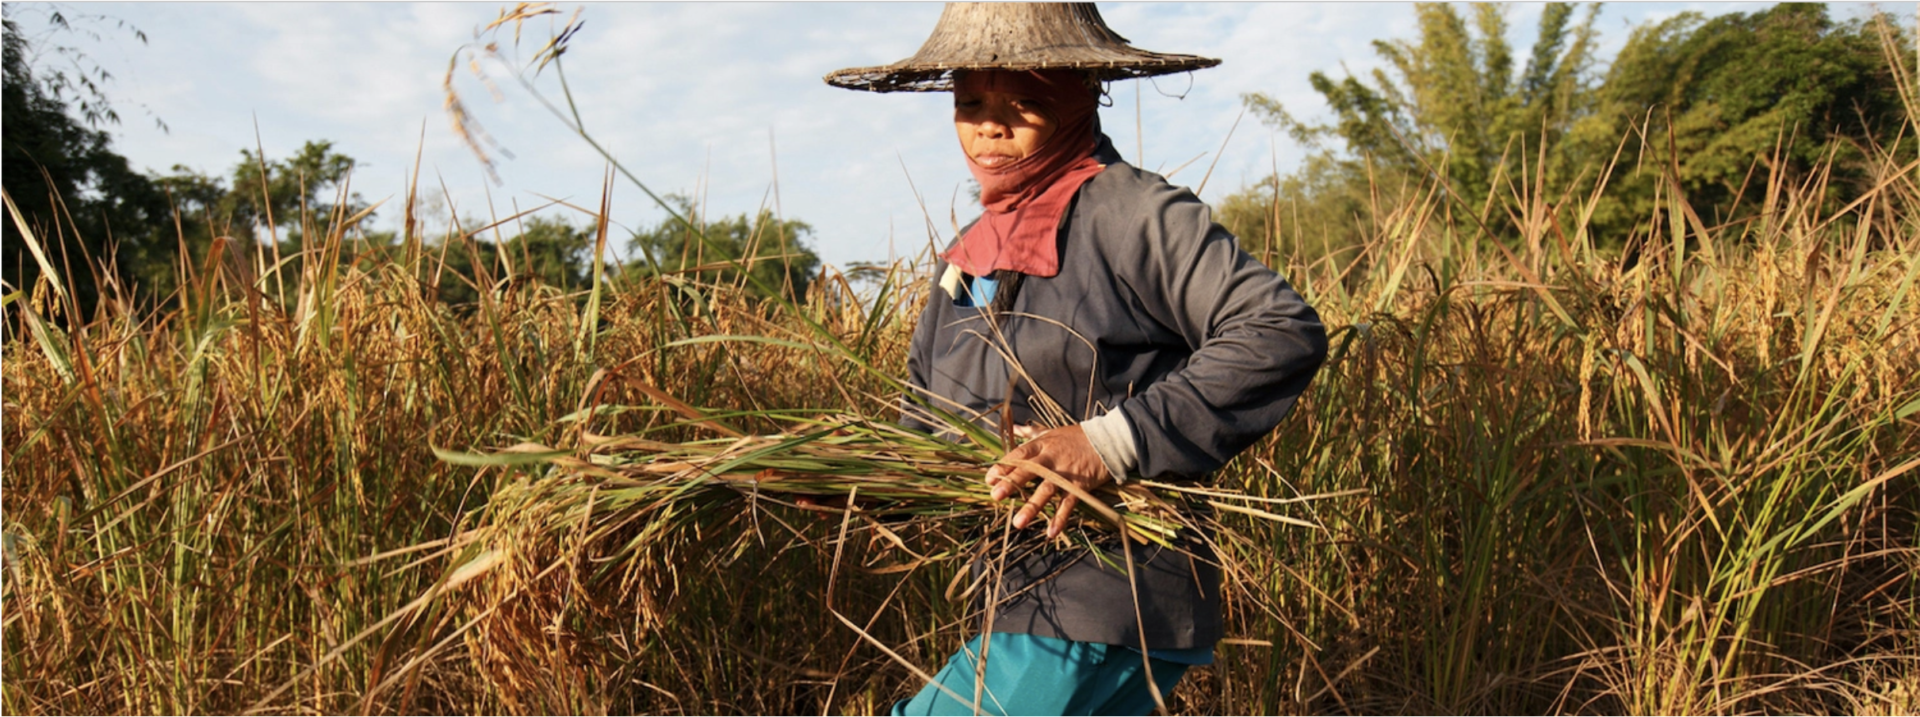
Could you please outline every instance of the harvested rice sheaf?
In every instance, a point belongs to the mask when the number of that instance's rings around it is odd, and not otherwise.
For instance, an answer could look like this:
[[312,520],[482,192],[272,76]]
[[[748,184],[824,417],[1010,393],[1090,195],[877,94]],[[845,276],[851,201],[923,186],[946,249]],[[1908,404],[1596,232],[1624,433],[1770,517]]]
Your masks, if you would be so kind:
[[[988,467],[1001,457],[998,446],[954,443],[887,424],[846,416],[782,419],[790,430],[773,435],[745,435],[672,443],[635,436],[584,436],[579,451],[565,452],[526,443],[497,455],[540,466],[501,488],[491,502],[494,526],[528,528],[548,535],[575,534],[584,528],[589,541],[621,531],[634,532],[610,558],[616,558],[677,529],[710,524],[713,517],[735,517],[775,505],[794,507],[802,496],[823,503],[850,499],[862,526],[936,528],[962,538],[984,534],[981,527],[1004,518],[1025,502],[1018,496],[995,502],[983,478]],[[1104,485],[1076,513],[1072,542],[1103,540],[1122,528],[1133,540],[1171,546],[1184,530],[1198,532],[1216,509],[1299,525],[1309,524],[1245,505],[1268,501],[1225,490],[1130,480],[1125,486]]]

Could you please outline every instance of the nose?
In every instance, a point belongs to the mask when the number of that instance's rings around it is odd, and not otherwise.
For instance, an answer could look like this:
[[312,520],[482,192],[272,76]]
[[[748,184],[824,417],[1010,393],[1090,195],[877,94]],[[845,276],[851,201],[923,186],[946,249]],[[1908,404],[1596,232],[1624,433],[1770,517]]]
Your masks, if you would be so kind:
[[1011,136],[1011,129],[1010,124],[1000,112],[990,112],[985,115],[977,125],[977,133],[981,136],[996,139],[1003,139]]

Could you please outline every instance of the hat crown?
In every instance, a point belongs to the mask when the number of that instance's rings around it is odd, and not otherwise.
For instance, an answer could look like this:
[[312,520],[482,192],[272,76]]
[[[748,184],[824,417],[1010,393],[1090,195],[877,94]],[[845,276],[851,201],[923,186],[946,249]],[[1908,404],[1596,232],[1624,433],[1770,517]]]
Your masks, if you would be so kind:
[[1149,76],[1216,66],[1218,59],[1150,52],[1131,47],[1126,39],[1109,28],[1092,3],[986,3],[948,3],[930,36],[914,56],[886,66],[840,70],[826,76],[826,81],[836,86],[873,91],[949,91],[955,71],[996,69],[1007,70],[1080,69],[1102,80]]
[[1113,32],[1091,3],[956,2],[947,4],[932,34],[911,60],[955,62],[1045,62],[1055,56],[1089,48],[1127,44],[1126,39]]

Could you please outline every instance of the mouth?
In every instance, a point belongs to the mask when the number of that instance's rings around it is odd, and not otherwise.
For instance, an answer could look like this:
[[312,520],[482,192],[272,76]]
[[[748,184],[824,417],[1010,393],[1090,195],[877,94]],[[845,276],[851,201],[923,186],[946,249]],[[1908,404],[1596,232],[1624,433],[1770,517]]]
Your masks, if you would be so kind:
[[974,161],[981,166],[991,168],[1002,166],[1013,162],[1018,159],[1010,155],[997,153],[987,153],[973,157]]

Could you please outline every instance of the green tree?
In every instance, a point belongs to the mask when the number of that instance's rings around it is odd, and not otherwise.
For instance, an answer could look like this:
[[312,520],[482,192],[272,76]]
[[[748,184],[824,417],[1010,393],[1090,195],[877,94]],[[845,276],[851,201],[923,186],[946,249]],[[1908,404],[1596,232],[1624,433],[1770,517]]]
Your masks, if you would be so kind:
[[[197,235],[231,234],[230,218],[222,214],[222,203],[226,201],[230,190],[220,178],[198,172],[184,165],[174,165],[170,174],[159,176],[154,180],[159,189],[166,194],[173,209],[179,214],[183,224],[179,229],[190,237]],[[217,228],[209,225],[217,219],[222,221]]]
[[[176,164],[168,174],[151,178],[173,213],[162,231],[172,245],[185,247],[188,261],[203,262],[216,237],[232,242],[228,249],[248,255],[257,250],[287,258],[281,270],[290,275],[302,272],[309,255],[301,253],[309,239],[324,238],[337,224],[368,207],[357,194],[340,195],[355,162],[351,157],[334,151],[331,141],[307,141],[292,158],[262,162],[252,150],[240,150],[241,158],[225,179]],[[349,263],[391,241],[390,233],[358,231],[346,233],[337,259]],[[148,262],[132,267],[153,295],[169,296],[177,278],[174,264]],[[279,238],[277,251],[270,241]]]
[[628,263],[622,272],[630,276],[650,276],[656,265],[661,272],[690,274],[705,282],[746,283],[741,271],[742,267],[763,285],[786,292],[789,297],[804,297],[821,262],[808,245],[814,229],[801,220],[779,220],[766,208],[751,217],[745,214],[711,219],[701,216],[691,199],[681,195],[670,195],[666,198],[702,233],[696,234],[679,222],[670,218],[655,227],[634,233],[628,245],[644,257]]
[[1316,149],[1346,160],[1348,173],[1358,180],[1367,168],[1360,158],[1374,160],[1374,181],[1427,176],[1437,171],[1475,214],[1491,193],[1498,173],[1524,155],[1530,160],[1548,146],[1549,177],[1564,177],[1571,158],[1555,150],[1573,125],[1590,111],[1589,68],[1594,59],[1596,6],[1590,6],[1578,22],[1571,4],[1555,3],[1544,6],[1538,36],[1525,67],[1516,73],[1503,7],[1487,4],[1472,5],[1472,25],[1449,4],[1417,4],[1420,34],[1417,40],[1375,40],[1373,49],[1389,63],[1390,70],[1374,70],[1371,85],[1350,75],[1338,81],[1319,71],[1309,74],[1310,85],[1325,98],[1335,117],[1333,124],[1309,125],[1295,120],[1279,103],[1257,92],[1243,99],[1264,121]]
[[[523,222],[512,222],[500,228],[517,230],[516,234],[501,242],[476,236],[471,241],[456,239],[449,245],[432,248],[437,255],[444,251],[446,266],[437,289],[440,300],[453,305],[472,304],[480,299],[475,287],[487,290],[532,284],[573,292],[590,288],[592,251],[596,239],[593,225],[576,226],[558,218],[534,215]],[[467,227],[485,226],[481,223],[462,222]]]
[[1310,263],[1329,257],[1339,263],[1352,258],[1352,249],[1373,230],[1366,224],[1375,204],[1389,205],[1406,196],[1405,181],[1379,188],[1380,196],[1371,193],[1365,169],[1327,152],[1318,152],[1307,156],[1295,171],[1284,175],[1271,175],[1225,198],[1217,207],[1219,222],[1240,238],[1242,248],[1271,266],[1282,269],[1287,262],[1295,260]]
[[554,217],[536,216],[526,221],[518,234],[506,243],[504,254],[515,276],[535,278],[546,285],[572,291],[589,288],[592,277],[592,252],[595,241],[595,228],[591,225],[576,226]]
[[218,212],[238,226],[257,228],[260,232],[277,234],[291,245],[298,245],[302,236],[310,232],[324,232],[334,220],[347,218],[368,207],[357,193],[345,193],[355,162],[351,157],[335,151],[331,140],[307,141],[294,155],[286,159],[264,161],[251,150],[241,150],[242,159],[231,171],[231,189],[218,205]]
[[1690,12],[1635,29],[1596,94],[1594,111],[1577,131],[1578,155],[1601,160],[1625,142],[1623,156],[1641,158],[1616,171],[1608,201],[1596,211],[1595,223],[1619,234],[1657,212],[1654,188],[1662,172],[1675,174],[1691,205],[1710,223],[1744,218],[1761,205],[1768,171],[1798,181],[1828,163],[1828,202],[1845,203],[1871,187],[1877,147],[1911,156],[1914,138],[1901,132],[1905,117],[1897,83],[1880,46],[1873,19],[1836,23],[1821,4],[1783,4],[1752,14],[1733,13],[1711,18]]
[[[4,44],[4,97],[0,101],[0,121],[6,129],[0,140],[0,170],[7,196],[11,197],[63,278],[70,278],[75,302],[85,316],[102,293],[98,278],[127,284],[143,265],[168,263],[173,246],[162,238],[168,212],[164,193],[147,177],[131,169],[126,159],[112,150],[110,136],[91,125],[119,120],[101,89],[107,74],[39,74],[30,62],[35,50],[14,19],[9,5],[0,42]],[[0,223],[0,237],[7,282],[19,289],[33,289],[42,272],[10,216]],[[67,96],[75,97],[86,121],[72,117]],[[57,28],[71,27],[57,11],[49,22]]]
[[1374,48],[1389,64],[1365,82],[1350,75],[1337,81],[1317,71],[1308,78],[1332,110],[1333,122],[1311,125],[1297,121],[1280,104],[1256,92],[1243,99],[1263,120],[1309,146],[1316,155],[1291,177],[1271,177],[1223,202],[1223,223],[1251,239],[1285,237],[1278,207],[1285,206],[1354,243],[1365,239],[1365,229],[1340,220],[1366,201],[1397,200],[1407,186],[1438,185],[1450,188],[1455,212],[1479,217],[1498,237],[1514,234],[1501,203],[1513,200],[1517,187],[1543,190],[1547,201],[1581,200],[1602,182],[1607,184],[1591,222],[1599,243],[1617,245],[1647,231],[1663,209],[1656,200],[1665,176],[1673,175],[1693,208],[1711,223],[1741,220],[1758,209],[1769,170],[1793,181],[1825,167],[1829,202],[1845,203],[1870,187],[1877,152],[1911,153],[1914,139],[1900,132],[1904,118],[1899,90],[1871,21],[1833,22],[1824,5],[1783,4],[1761,12],[1706,18],[1694,12],[1639,27],[1604,74],[1595,75],[1594,6],[1576,21],[1572,4],[1545,5],[1539,33],[1525,68],[1516,73],[1501,7],[1472,5],[1471,24],[1450,5],[1419,4],[1419,39],[1375,41]]
[[[326,140],[308,142],[290,158],[264,162],[249,150],[232,170],[230,183],[178,166],[167,176],[151,176],[133,170],[99,125],[119,123],[119,116],[104,88],[112,76],[77,49],[58,44],[60,33],[81,32],[100,37],[95,27],[114,23],[144,44],[146,36],[137,29],[105,16],[74,14],[58,6],[7,4],[4,10],[4,126],[4,185],[61,277],[70,279],[76,304],[84,315],[100,299],[100,279],[116,283],[146,303],[163,299],[173,290],[178,247],[186,246],[190,260],[200,261],[216,236],[245,241],[276,235],[283,239],[282,255],[300,249],[301,238],[368,207],[358,195],[344,191],[354,163]],[[0,221],[6,282],[18,288],[32,289],[43,271],[10,218]],[[23,12],[43,16],[48,30],[36,39],[20,31]]]
[[[28,51],[25,64],[34,68],[34,80],[46,95],[66,106],[90,127],[99,127],[105,124],[120,124],[121,118],[113,100],[105,91],[113,76],[80,47],[62,43],[63,37],[77,34],[87,36],[97,42],[105,39],[102,29],[111,24],[112,31],[123,32],[142,45],[148,42],[145,32],[123,20],[109,15],[79,12],[73,7],[56,3],[31,2],[27,3],[8,3],[0,12],[15,23],[7,26],[7,34],[15,36]],[[37,17],[43,30],[39,34],[21,32],[23,22],[31,23]],[[166,123],[142,105],[143,112],[162,131],[168,131]]]

